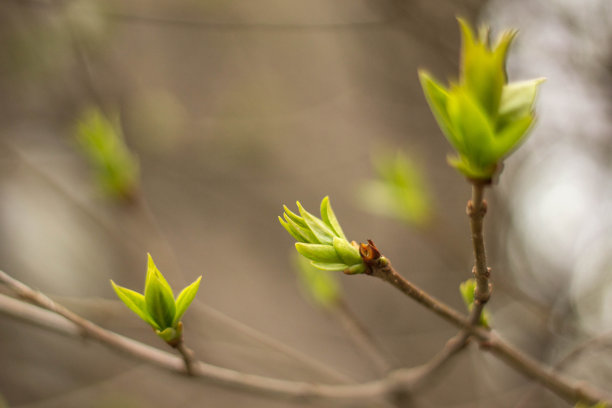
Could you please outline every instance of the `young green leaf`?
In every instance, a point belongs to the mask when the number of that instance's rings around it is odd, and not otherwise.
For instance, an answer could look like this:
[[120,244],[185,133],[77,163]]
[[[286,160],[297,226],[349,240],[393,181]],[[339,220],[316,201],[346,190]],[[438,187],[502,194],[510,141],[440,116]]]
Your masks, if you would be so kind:
[[448,92],[438,83],[424,70],[419,70],[419,76],[426,99],[435,118],[440,128],[447,139],[453,146],[456,150],[461,150],[463,144],[461,139],[459,139],[453,130],[453,126],[448,115],[447,105],[448,103]]
[[350,266],[343,263],[327,263],[323,262],[311,261],[311,265],[318,269],[319,269],[323,271],[343,271],[348,269],[349,267]]
[[[471,278],[460,284],[459,290],[464,301],[469,311],[473,310],[475,295],[476,283],[475,279]],[[485,308],[480,315],[480,325],[485,327],[489,327],[490,318],[487,310]]]
[[307,242],[307,240],[296,230],[287,222],[282,218],[279,216],[278,218],[280,223],[295,240],[299,242]]
[[321,220],[316,217],[305,210],[299,202],[297,202],[298,209],[303,219],[317,239],[321,244],[331,244],[335,233]]
[[322,201],[320,207],[321,219],[334,231],[337,236],[346,240],[344,233],[338,221],[332,208],[330,203],[329,196],[325,196]]
[[192,302],[196,295],[200,285],[201,275],[192,283],[181,291],[176,300],[176,310],[174,319],[172,325],[173,327],[177,325],[181,319],[185,312]]
[[360,274],[365,272],[366,271],[366,267],[364,263],[363,262],[360,264],[356,264],[351,266],[343,271],[346,274],[352,275],[353,274]]
[[83,113],[76,126],[76,138],[82,151],[93,167],[100,184],[104,192],[111,196],[127,199],[133,198],[137,188],[138,180],[138,163],[125,144],[118,119],[110,120],[98,109],[92,108]]
[[534,117],[530,114],[522,119],[516,120],[507,126],[500,132],[498,134],[494,141],[494,151],[497,156],[500,157],[507,154],[519,145],[528,130],[532,125],[534,121]]
[[449,115],[454,128],[458,134],[462,135],[464,151],[458,151],[468,157],[473,164],[484,169],[489,168],[496,163],[498,158],[494,156],[492,150],[493,130],[488,118],[478,105],[473,100],[466,91],[460,88],[456,88],[450,93],[449,104]]
[[306,223],[302,217],[298,215],[293,212],[285,205],[283,207],[285,215],[294,221],[295,223],[304,228],[308,228],[308,227]]
[[122,300],[125,305],[147,323],[154,327],[156,329],[160,329],[159,325],[149,316],[146,308],[144,296],[141,294],[129,289],[120,286],[115,284],[113,280],[110,280],[111,283],[118,297]]
[[320,242],[310,229],[308,226],[303,227],[296,223],[293,218],[288,217],[285,212],[285,220],[291,228],[297,235],[302,237],[302,240],[298,240],[301,242],[316,243],[320,243]]
[[156,330],[156,334],[166,342],[169,343],[176,341],[177,337],[177,332],[174,328],[170,327],[165,328],[167,329],[161,330]]
[[319,305],[325,308],[330,307],[340,299],[341,295],[341,290],[336,275],[317,270],[305,257],[297,256],[296,267],[301,285],[308,296],[312,299]]
[[530,80],[522,81],[510,83],[505,86],[503,90],[499,111],[498,121],[506,123],[515,119],[523,117],[531,113],[532,109],[537,93],[538,86],[545,81],[545,78],[538,78]]
[[296,243],[295,245],[296,249],[300,254],[309,259],[317,262],[336,263],[342,263],[342,261],[336,252],[333,246],[329,245],[320,244],[316,244]]
[[378,177],[376,180],[367,180],[361,183],[358,189],[359,199],[365,210],[375,214],[394,218],[418,227],[426,226],[431,219],[434,206],[421,170],[414,160],[401,152],[382,151],[372,157],[372,161]]
[[150,253],[147,253],[147,273],[145,281],[145,289],[149,280],[152,276],[157,275],[162,285],[169,289],[171,293],[172,292],[171,288],[169,284],[156,266]]
[[359,250],[345,240],[334,236],[333,241],[333,246],[336,252],[343,263],[350,265],[359,264],[363,262]]
[[146,285],[144,294],[147,312],[158,325],[163,328],[171,326],[174,319],[176,308],[174,298],[171,290],[168,285],[164,283],[160,277],[160,273],[155,271],[151,273]]

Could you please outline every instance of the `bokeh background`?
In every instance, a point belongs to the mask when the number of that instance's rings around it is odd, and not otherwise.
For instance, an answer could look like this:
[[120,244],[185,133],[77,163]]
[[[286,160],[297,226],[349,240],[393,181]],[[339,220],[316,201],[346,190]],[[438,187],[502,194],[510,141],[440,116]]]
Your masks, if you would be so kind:
[[[496,32],[508,26],[521,29],[507,64],[511,80],[547,76],[537,106],[539,121],[528,141],[507,161],[498,185],[488,193],[487,241],[496,292],[488,308],[498,331],[530,354],[552,366],[584,339],[601,338],[563,369],[568,374],[611,389],[610,344],[605,335],[612,327],[612,182],[611,78],[612,4],[606,0],[501,1],[330,0],[183,0],[179,1],[9,0],[0,3],[0,268],[104,326],[159,347],[165,346],[116,299],[108,280],[139,290],[143,287],[147,251],[176,289],[203,275],[200,293],[185,318],[187,344],[205,361],[246,372],[282,378],[332,383],[345,376],[360,382],[380,377],[380,373],[348,335],[336,314],[318,306],[299,285],[291,240],[275,218],[297,199],[314,212],[323,196],[329,195],[348,237],[362,242],[371,237],[404,276],[457,308],[463,308],[457,285],[471,275],[471,250],[465,206],[470,186],[444,162],[449,147],[430,114],[418,82],[417,69],[425,67],[442,79],[456,77],[460,42],[455,16],[491,24]],[[276,400],[182,378],[126,359],[96,344],[66,339],[0,316],[0,393],[9,407],[296,407],[310,404]],[[345,302],[395,368],[426,362],[457,331],[379,281],[365,276],[338,276]],[[416,407],[563,407],[567,404],[484,353],[469,348],[409,403]],[[76,137],[77,124],[92,107],[115,119],[140,167],[137,200],[119,200],[104,193]],[[411,170],[399,210],[371,197],[385,185],[380,163],[391,163],[401,151]]]

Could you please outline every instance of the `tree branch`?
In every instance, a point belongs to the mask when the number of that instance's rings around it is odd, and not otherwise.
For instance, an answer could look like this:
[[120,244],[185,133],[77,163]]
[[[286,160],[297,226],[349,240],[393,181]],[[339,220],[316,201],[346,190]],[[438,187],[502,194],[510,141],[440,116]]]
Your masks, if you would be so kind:
[[[192,362],[193,376],[206,378],[220,384],[278,397],[308,399],[344,399],[355,400],[388,398],[412,392],[417,384],[421,384],[449,359],[446,354],[454,355],[458,343],[449,342],[438,359],[419,367],[394,371],[382,379],[361,384],[341,385],[328,385],[294,381],[288,381],[248,374],[196,361]],[[522,353],[504,341],[495,333],[481,327],[471,325],[468,318],[429,295],[405,279],[394,270],[388,260],[381,255],[370,240],[369,249],[374,256],[367,262],[371,274],[388,282],[420,303],[479,340],[484,348],[523,374],[539,382],[571,403],[582,402],[593,404],[602,401],[612,405],[612,397],[586,384],[569,380]],[[109,347],[154,365],[179,372],[184,372],[183,359],[100,327],[54,302],[49,298],[0,271],[0,281],[21,297],[67,319],[62,324],[56,321],[57,316],[46,314],[42,310],[0,294],[0,311],[68,335],[93,339]],[[47,319],[55,319],[56,326]],[[364,256],[364,244],[361,249]]]
[[398,274],[386,258],[382,256],[372,241],[367,244],[362,244],[360,250],[362,257],[368,268],[368,274],[379,278],[389,283],[408,296],[457,327],[463,329],[480,342],[483,348],[526,376],[540,383],[570,403],[582,402],[593,404],[602,401],[612,405],[612,396],[588,385],[565,378],[550,368],[526,355],[502,339],[493,331],[477,326],[472,325],[470,319],[449,306],[430,295]]
[[388,373],[392,368],[389,357],[383,352],[370,333],[361,323],[353,313],[349,307],[341,297],[332,306],[329,310],[333,315],[342,325],[345,329],[349,337],[358,348],[362,352],[366,355],[378,374],[381,375]]
[[484,194],[485,184],[473,180],[472,185],[472,197],[467,206],[467,213],[470,219],[470,224],[474,256],[475,264],[474,262],[473,272],[476,282],[473,307],[470,314],[470,321],[473,326],[479,323],[482,312],[491,295],[491,284],[489,283],[490,271],[487,264],[484,242],[483,227],[483,220],[487,210],[487,205],[484,199]]
[[[428,378],[438,371],[447,360],[444,356],[451,351],[452,345],[447,345],[434,359],[423,365],[408,369],[401,369],[393,371],[381,379],[360,384],[343,385],[330,385],[296,381],[289,381],[248,374],[198,361],[191,361],[193,378],[216,383],[241,390],[287,399],[312,400],[326,399],[360,402],[377,401],[383,403],[387,399],[391,400],[399,393],[405,394],[414,392],[415,388],[425,386]],[[50,299],[41,293],[35,292],[19,282],[20,290],[24,298],[53,307],[47,310],[4,295],[0,294],[0,313],[51,331],[74,338],[84,338],[93,340],[134,359],[139,360],[160,368],[184,374],[184,363],[182,358],[102,328],[71,312],[67,313],[74,321],[59,315],[59,311],[66,312],[65,308],[56,304],[49,304]],[[7,275],[0,271],[0,277],[5,284]],[[17,282],[9,277],[8,282]]]

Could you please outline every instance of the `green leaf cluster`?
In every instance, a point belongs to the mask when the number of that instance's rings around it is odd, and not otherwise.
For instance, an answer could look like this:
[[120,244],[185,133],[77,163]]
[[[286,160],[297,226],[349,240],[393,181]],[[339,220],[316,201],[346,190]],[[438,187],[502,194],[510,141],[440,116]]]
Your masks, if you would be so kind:
[[304,209],[301,204],[297,202],[299,215],[294,213],[285,205],[283,217],[279,217],[280,224],[298,241],[295,245],[298,252],[306,258],[311,260],[312,265],[321,270],[338,271],[343,271],[348,274],[364,273],[366,268],[359,252],[357,244],[348,242],[336,217],[327,196],[322,200],[320,208],[321,218],[316,217]]
[[[460,284],[459,290],[464,301],[469,311],[473,310],[475,295],[476,283],[475,279],[471,278]],[[485,327],[489,327],[490,317],[488,312],[485,308],[481,313],[480,320],[480,325]]]
[[111,122],[99,109],[93,108],[86,111],[79,120],[76,127],[76,138],[83,153],[93,167],[102,190],[110,196],[120,198],[132,198],[136,191],[139,180],[139,168],[137,160],[127,147],[124,140],[122,132],[117,120]]
[[340,285],[338,281],[337,275],[329,273],[323,273],[312,265],[310,261],[302,256],[295,254],[296,260],[296,268],[301,286],[304,293],[318,305],[324,308],[329,308],[336,304],[340,299],[342,295]]
[[491,46],[489,28],[483,25],[476,34],[465,20],[459,19],[462,35],[462,50],[461,75],[458,83],[451,83],[448,89],[436,81],[425,71],[419,71],[421,83],[428,103],[442,131],[458,155],[449,158],[449,163],[468,178],[475,180],[490,180],[504,158],[515,149],[525,136],[535,120],[534,103],[538,86],[544,80],[540,78],[519,82],[508,83],[505,68],[506,55],[517,31],[504,31],[498,38],[495,45]]
[[142,294],[115,284],[111,279],[111,283],[117,295],[125,304],[131,310],[154,329],[157,335],[169,344],[175,346],[182,341],[182,324],[181,319],[195,297],[200,285],[201,276],[188,286],[182,290],[175,300],[172,289],[162,274],[155,265],[153,260],[149,253],[144,293]]
[[395,153],[381,152],[374,156],[372,160],[377,178],[373,180],[369,180],[361,184],[359,188],[359,198],[367,210],[375,214],[394,218],[418,227],[426,226],[432,217],[432,201],[419,167],[406,155],[400,151]]

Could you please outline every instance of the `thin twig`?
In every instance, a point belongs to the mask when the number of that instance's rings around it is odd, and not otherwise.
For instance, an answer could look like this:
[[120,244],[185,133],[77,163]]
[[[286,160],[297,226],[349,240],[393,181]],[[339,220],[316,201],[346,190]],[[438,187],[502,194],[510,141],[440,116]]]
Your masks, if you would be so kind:
[[[387,406],[385,400],[394,398],[398,393],[408,393],[426,384],[426,380],[438,370],[446,360],[436,356],[431,362],[413,368],[394,370],[382,379],[359,384],[341,385],[320,384],[298,381],[289,381],[248,374],[216,366],[199,361],[191,361],[192,377],[242,390],[282,398],[305,400],[327,399],[352,401],[364,404],[376,401]],[[0,294],[0,313],[10,316],[38,327],[71,337],[91,339],[133,358],[164,369],[179,373],[184,373],[184,362],[182,358],[123,336],[98,326],[56,304],[49,304],[50,299],[43,294],[33,291],[19,282],[17,286],[20,290],[27,288],[25,292],[21,291],[24,297],[39,304],[53,307],[48,311],[5,295]],[[451,346],[447,345],[441,353],[446,355]],[[65,316],[57,315],[61,312],[71,317],[71,321]],[[2,272],[1,276],[4,282],[7,275]],[[9,277],[9,282],[15,281]]]
[[502,339],[493,331],[477,326],[472,325],[468,318],[424,291],[404,278],[395,271],[388,260],[380,254],[373,242],[369,241],[368,245],[362,243],[361,254],[369,269],[368,274],[379,278],[389,283],[405,294],[457,327],[464,329],[479,341],[482,347],[518,371],[540,383],[570,403],[583,402],[594,404],[602,400],[612,405],[612,396],[589,385],[568,379],[556,373],[550,368],[526,355]]
[[554,369],[561,371],[573,361],[579,357],[583,352],[592,347],[602,347],[600,346],[608,347],[612,347],[612,331],[607,332],[603,333],[586,340],[575,346],[561,359],[554,365]]
[[489,282],[490,272],[490,267],[488,269],[484,243],[483,221],[487,208],[486,202],[484,200],[484,194],[485,184],[474,181],[472,184],[472,199],[468,202],[467,209],[467,213],[470,219],[470,225],[474,256],[475,264],[474,262],[473,272],[476,282],[473,307],[470,314],[470,320],[471,324],[476,325],[479,323],[482,312],[491,295],[491,286]]
[[348,336],[355,344],[369,359],[379,375],[388,373],[392,368],[389,357],[384,353],[369,332],[360,322],[348,306],[343,299],[339,299],[330,310],[333,314],[340,322],[348,334]]
[[[560,372],[564,370],[570,363],[578,358],[583,352],[592,347],[612,347],[612,332],[608,331],[579,343],[575,346],[562,358],[553,365],[553,371]],[[532,388],[526,392],[523,398],[517,403],[516,407],[523,407],[533,398],[537,389]]]
[[[372,274],[391,283],[397,288],[411,297],[416,295],[421,303],[457,326],[463,328],[480,341],[484,348],[523,374],[539,382],[571,403],[582,402],[593,404],[601,401],[612,404],[612,397],[584,383],[577,383],[557,374],[542,364],[532,359],[504,341],[495,332],[476,326],[470,325],[468,318],[427,294],[400,276],[391,266],[388,260],[380,256],[368,264]],[[328,385],[289,381],[247,374],[197,361],[193,361],[193,375],[207,378],[219,383],[247,390],[274,395],[278,397],[342,399],[377,399],[383,396],[394,396],[399,391],[406,393],[413,389],[414,385],[423,383],[421,376],[430,376],[438,366],[432,362],[432,369],[423,369],[419,367],[394,371],[382,379],[361,384],[341,385]],[[114,349],[122,351],[138,359],[175,371],[184,372],[184,365],[182,359],[100,327],[54,302],[43,294],[35,291],[0,270],[0,281],[15,292],[21,297],[68,319],[75,326],[58,325],[54,330],[93,339]],[[23,304],[16,315],[26,321],[34,318],[28,314],[28,305]],[[11,309],[2,307],[0,302],[0,310],[8,314]],[[49,328],[51,324],[36,322],[41,326]],[[1,295],[5,303],[12,298]],[[38,311],[36,317],[47,318]],[[443,357],[442,362],[449,360]]]
[[188,348],[184,345],[184,341],[181,340],[175,347],[178,352],[180,353],[183,360],[186,372],[190,376],[194,375],[193,365],[195,360],[193,351]]

